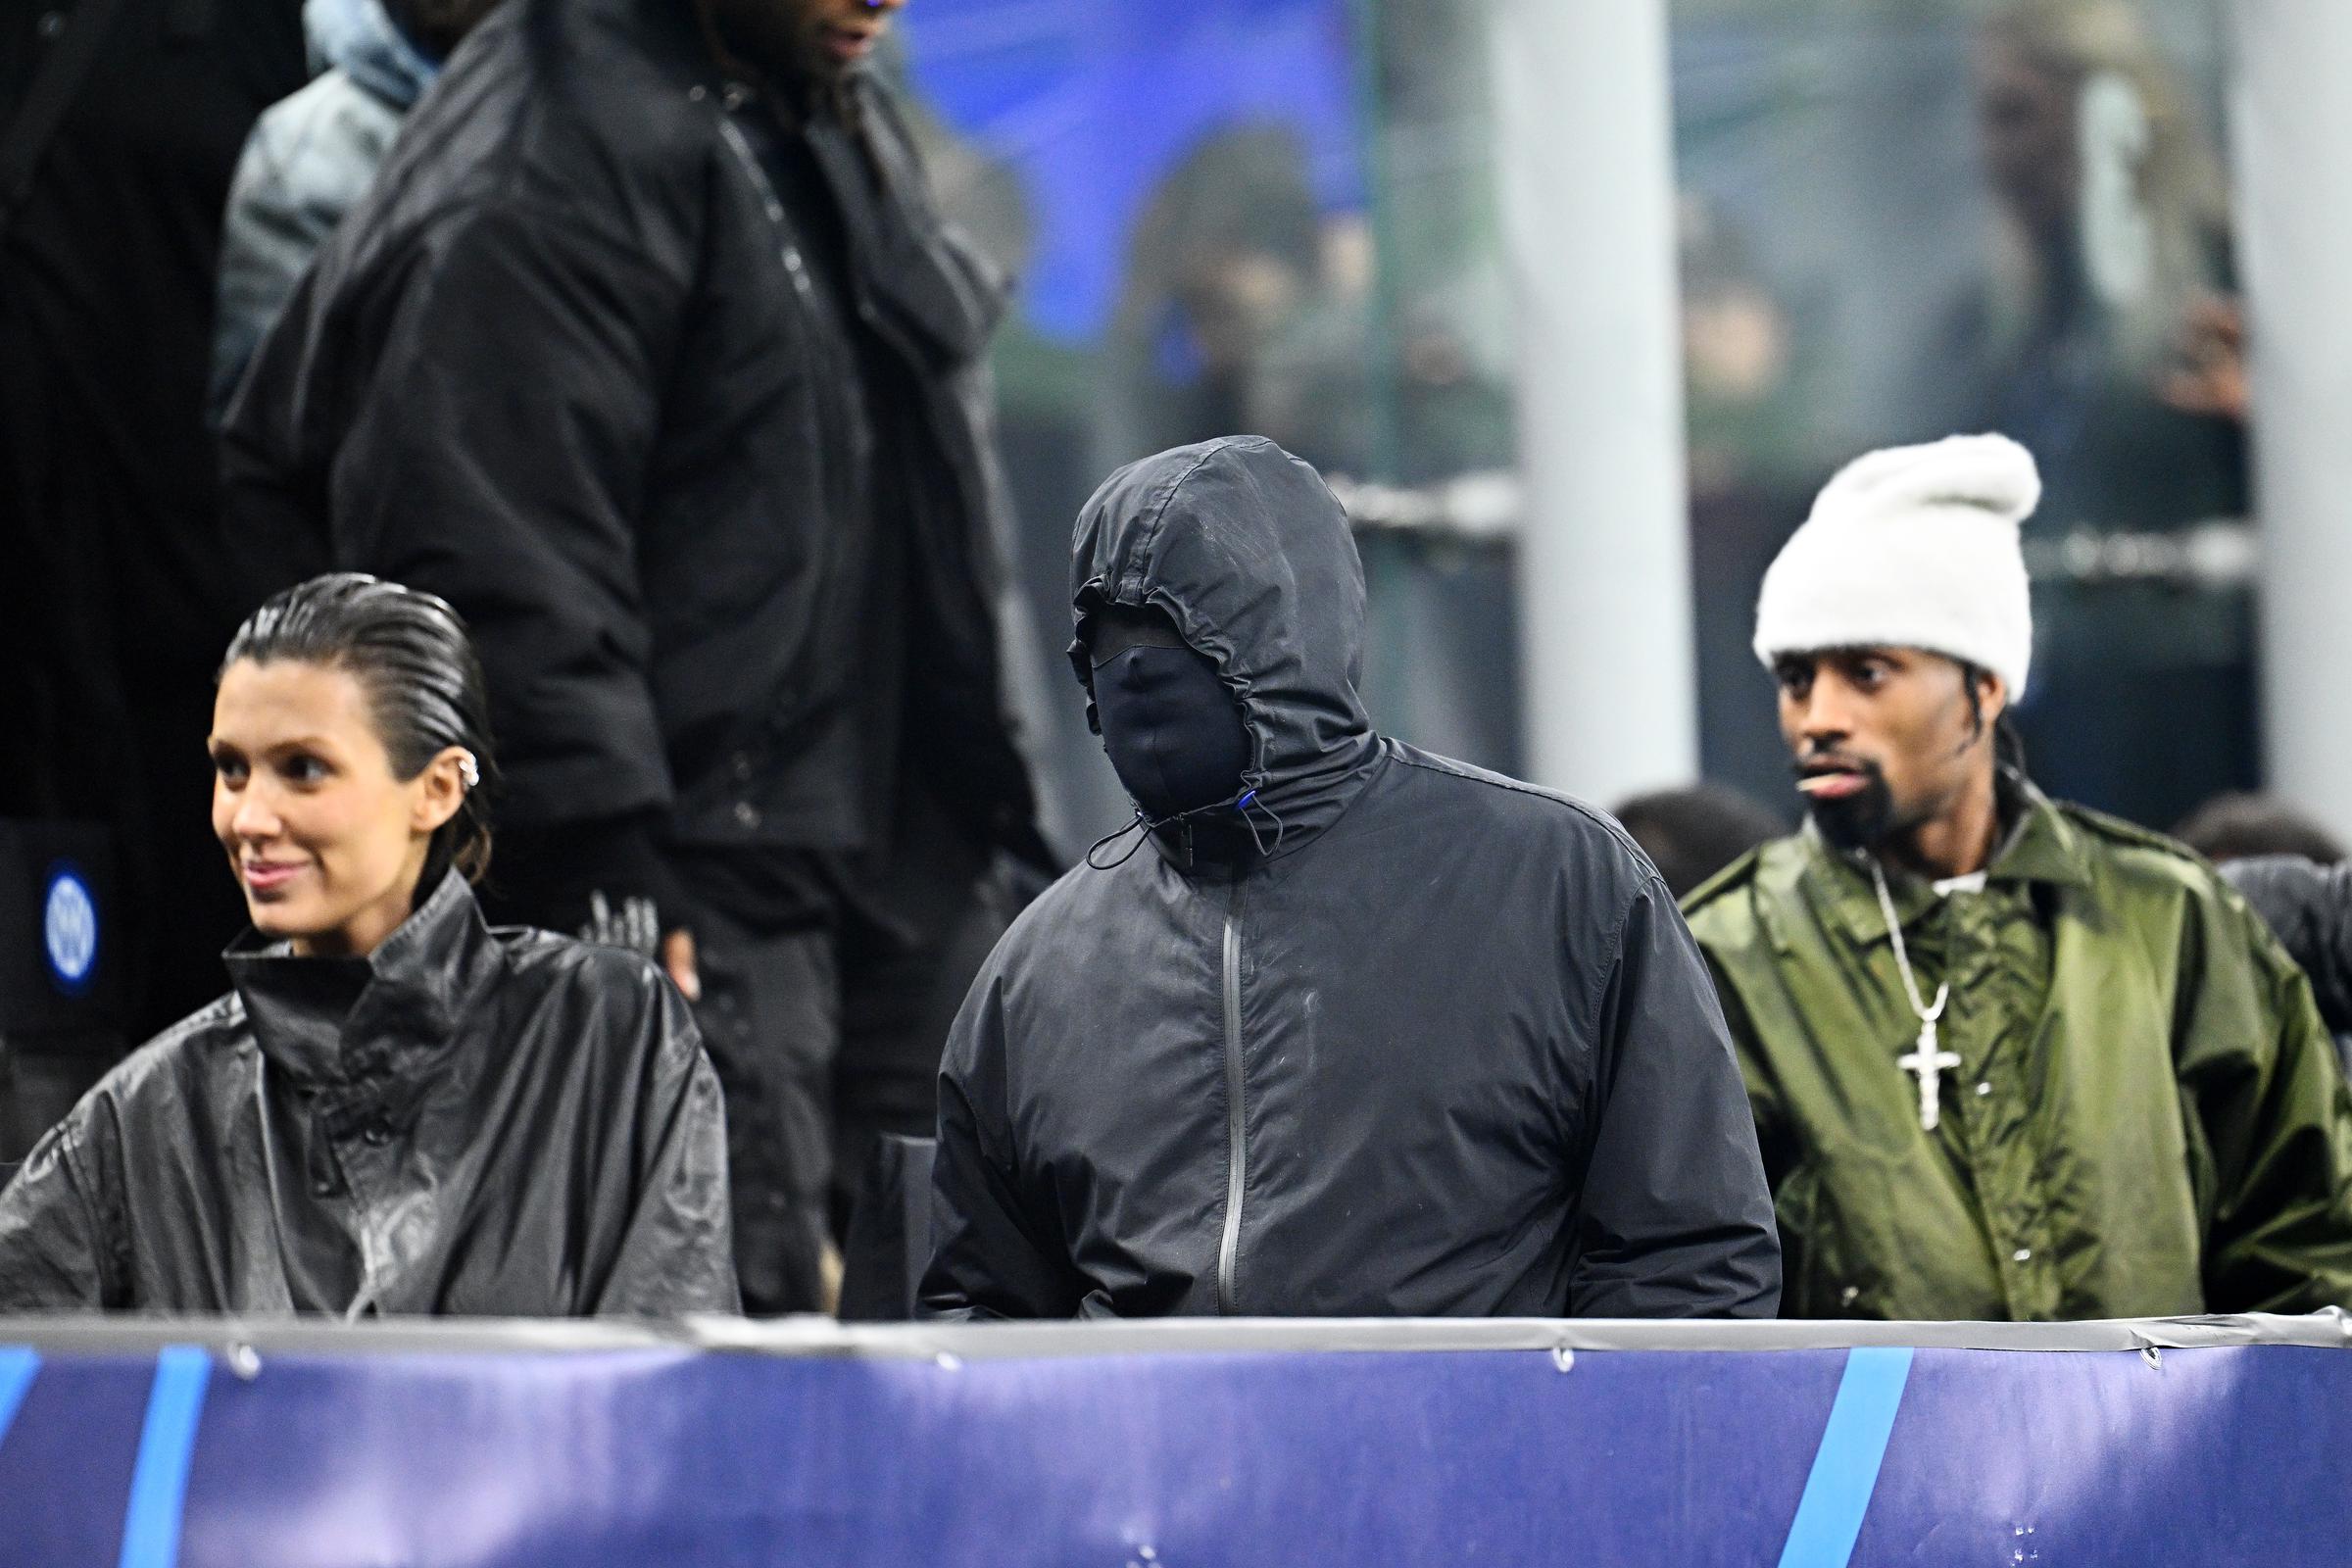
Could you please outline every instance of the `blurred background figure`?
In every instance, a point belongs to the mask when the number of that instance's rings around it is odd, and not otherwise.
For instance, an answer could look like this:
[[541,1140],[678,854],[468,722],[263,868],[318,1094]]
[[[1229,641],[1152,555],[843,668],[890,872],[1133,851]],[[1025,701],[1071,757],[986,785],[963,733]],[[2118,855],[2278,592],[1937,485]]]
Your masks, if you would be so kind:
[[1364,474],[1369,457],[1363,409],[1369,274],[1360,220],[1326,220],[1309,183],[1308,150],[1297,130],[1279,122],[1238,124],[1206,135],[1162,178],[1135,222],[1110,335],[1128,424],[1113,437],[1123,446],[1146,439],[1183,445],[1242,429],[1264,433],[1318,466]]
[[2288,856],[2331,866],[2344,860],[2347,853],[2338,839],[2293,804],[2271,794],[2231,791],[2205,802],[2172,828],[2172,835],[2217,864],[2257,857]]
[[2041,529],[2093,565],[2051,575],[2043,587],[2043,692],[2021,714],[2021,728],[2049,788],[2158,824],[2219,788],[2251,786],[2256,762],[2251,601],[2246,592],[2117,571],[2097,545],[2120,536],[2175,536],[2242,519],[2248,512],[2242,392],[2230,391],[2233,274],[2220,158],[2188,93],[2131,0],[2022,0],[1994,14],[1976,45],[1978,115],[1992,209],[1987,278],[1956,308],[1935,366],[1964,397],[1942,427],[2003,430],[2034,451],[2046,478]]
[[408,111],[437,74],[441,64],[496,0],[304,0],[303,23],[312,60],[326,67],[310,84],[266,111],[249,135],[230,189],[220,259],[210,408],[215,423],[224,415],[252,353],[319,246],[370,185]]
[[[0,730],[9,761],[0,771],[0,820],[101,823],[119,878],[93,889],[98,944],[90,987],[121,987],[120,1039],[137,1040],[219,991],[218,952],[239,926],[238,905],[203,821],[183,808],[208,788],[203,740],[217,657],[242,612],[223,575],[214,459],[203,416],[222,208],[233,166],[256,115],[306,79],[297,0],[28,0],[0,9]],[[35,998],[0,997],[0,1038],[52,987],[35,953],[10,954]],[[13,931],[42,932],[41,865],[28,885],[1,876]],[[107,1062],[101,1058],[78,1067],[84,1086]]]
[[1704,783],[1684,788],[1654,792],[1624,801],[1612,812],[1656,867],[1669,890],[1678,901],[1754,848],[1788,832],[1789,822],[1753,798],[1727,786]]

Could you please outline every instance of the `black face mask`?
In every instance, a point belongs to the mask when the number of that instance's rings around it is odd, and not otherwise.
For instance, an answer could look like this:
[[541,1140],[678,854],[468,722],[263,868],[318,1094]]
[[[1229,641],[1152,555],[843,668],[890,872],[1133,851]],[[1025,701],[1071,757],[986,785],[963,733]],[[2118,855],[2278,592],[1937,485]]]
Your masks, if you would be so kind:
[[1113,767],[1132,799],[1154,821],[1236,799],[1251,756],[1238,702],[1208,658],[1187,647],[1140,645],[1121,648],[1093,664],[1093,687],[1101,731]]

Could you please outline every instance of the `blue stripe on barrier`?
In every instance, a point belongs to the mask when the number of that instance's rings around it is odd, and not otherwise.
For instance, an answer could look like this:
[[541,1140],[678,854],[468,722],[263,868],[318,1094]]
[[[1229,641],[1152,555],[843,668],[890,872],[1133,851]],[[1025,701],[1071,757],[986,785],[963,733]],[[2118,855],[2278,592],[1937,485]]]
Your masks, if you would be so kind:
[[23,1399],[34,1377],[39,1364],[39,1356],[28,1348],[0,1348],[0,1440],[4,1440]]
[[1780,1560],[1780,1568],[1846,1568],[1871,1498],[1907,1380],[1914,1351],[1907,1348],[1857,1348],[1850,1350],[1822,1439]]
[[176,1568],[186,1484],[211,1365],[209,1353],[190,1347],[170,1347],[160,1351],[133,1474],[119,1563],[121,1568]]

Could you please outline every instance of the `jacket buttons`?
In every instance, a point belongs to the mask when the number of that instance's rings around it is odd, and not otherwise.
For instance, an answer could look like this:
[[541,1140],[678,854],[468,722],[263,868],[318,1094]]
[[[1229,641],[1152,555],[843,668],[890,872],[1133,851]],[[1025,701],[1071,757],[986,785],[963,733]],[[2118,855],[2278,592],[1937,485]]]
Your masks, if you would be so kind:
[[747,802],[741,802],[734,807],[732,815],[737,824],[747,829],[756,829],[761,825],[762,815],[759,808]]
[[51,41],[61,36],[65,28],[67,20],[63,12],[53,10],[40,15],[36,24],[37,34],[42,41]]
[[362,1140],[370,1147],[383,1147],[391,1141],[392,1133],[389,1124],[380,1118],[368,1123],[362,1131]]
[[730,764],[734,778],[740,782],[749,782],[754,774],[754,762],[749,753],[739,752],[731,756]]
[[315,1177],[311,1185],[311,1190],[315,1196],[322,1198],[335,1196],[336,1185],[332,1178],[324,1176]]
[[2012,1254],[2013,1261],[2020,1264],[2030,1261],[2033,1255],[2032,1250],[2028,1248],[2019,1248]]

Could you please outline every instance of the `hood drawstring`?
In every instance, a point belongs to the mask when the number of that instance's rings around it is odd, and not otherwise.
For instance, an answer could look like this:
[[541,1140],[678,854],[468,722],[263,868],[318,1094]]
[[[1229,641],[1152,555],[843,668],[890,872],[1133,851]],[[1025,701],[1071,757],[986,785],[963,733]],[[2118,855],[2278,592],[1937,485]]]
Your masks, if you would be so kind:
[[[1258,789],[1250,788],[1244,793],[1235,804],[1251,838],[1253,846],[1261,859],[1269,858],[1280,850],[1286,828],[1283,818],[1271,808],[1258,800]],[[1260,835],[1254,820],[1250,813],[1253,806],[1272,821],[1274,833],[1273,843],[1270,849]]]
[[[1090,868],[1106,871],[1122,865],[1133,857],[1144,841],[1143,835],[1153,826],[1139,808],[1129,822],[1097,840],[1085,856],[1085,862]],[[1096,858],[1099,852],[1130,833],[1139,833],[1136,842],[1116,859],[1106,863],[1099,862]]]
[[[1152,820],[1138,807],[1129,822],[1097,840],[1087,853],[1085,862],[1090,868],[1105,871],[1116,868],[1132,858],[1150,834],[1213,812],[1231,810],[1238,813],[1259,857],[1264,859],[1280,850],[1286,824],[1278,813],[1258,800],[1258,788],[1249,785],[1233,799]],[[1137,834],[1135,841],[1117,858],[1104,863],[1097,858],[1099,853],[1130,834]],[[1269,846],[1251,814],[1252,808],[1269,818],[1273,825],[1273,843]]]

